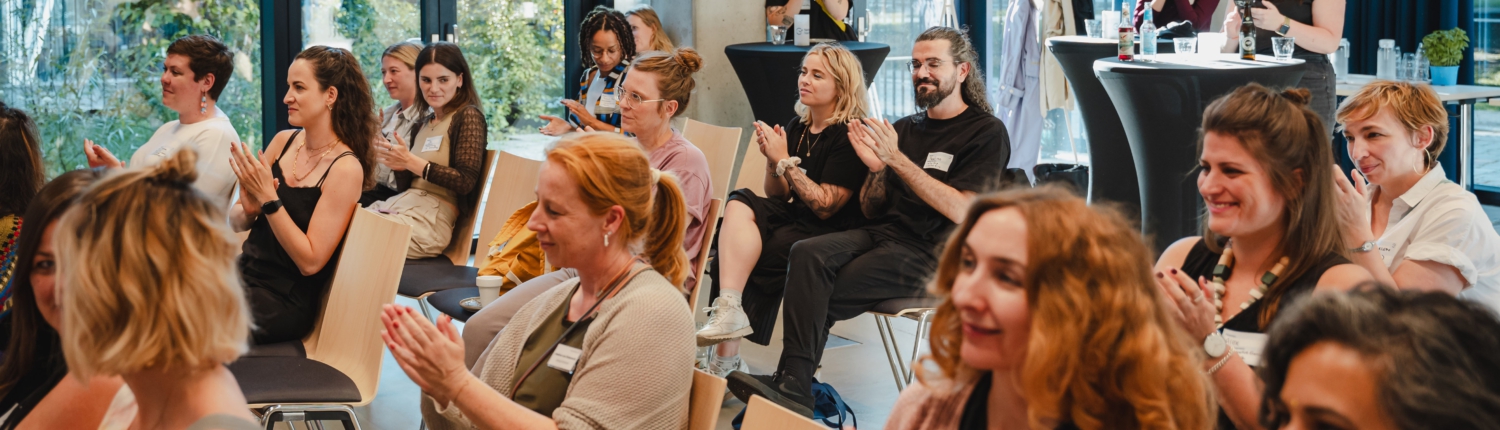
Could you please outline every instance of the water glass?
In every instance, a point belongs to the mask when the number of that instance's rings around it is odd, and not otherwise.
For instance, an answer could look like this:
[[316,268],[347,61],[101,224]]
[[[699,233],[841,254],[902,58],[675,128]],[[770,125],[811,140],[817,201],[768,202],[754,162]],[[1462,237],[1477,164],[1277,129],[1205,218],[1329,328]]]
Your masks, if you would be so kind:
[[1417,57],[1415,53],[1406,53],[1402,55],[1401,64],[1406,71],[1405,81],[1418,81],[1419,77],[1417,69],[1418,67]]
[[1197,38],[1178,37],[1180,38],[1173,39],[1174,47],[1175,48],[1174,52],[1178,54],[1192,54],[1196,52]]
[[767,41],[776,45],[781,45],[785,43],[785,37],[787,28],[779,25],[767,25]]
[[1295,38],[1291,37],[1272,37],[1272,46],[1276,61],[1288,61],[1291,59],[1295,46]]
[[1085,21],[1087,38],[1103,38],[1102,22],[1097,19],[1088,19]]

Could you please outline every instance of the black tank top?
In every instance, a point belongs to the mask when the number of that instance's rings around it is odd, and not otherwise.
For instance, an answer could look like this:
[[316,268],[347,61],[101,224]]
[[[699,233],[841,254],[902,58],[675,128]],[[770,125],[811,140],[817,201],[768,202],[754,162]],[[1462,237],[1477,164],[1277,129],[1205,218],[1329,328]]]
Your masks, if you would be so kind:
[[[1327,270],[1337,265],[1351,263],[1345,257],[1335,254],[1325,257],[1303,274],[1289,283],[1287,292],[1282,298],[1279,309],[1284,309],[1289,305],[1314,290],[1318,281]],[[1191,278],[1196,279],[1200,276],[1211,279],[1213,270],[1222,254],[1210,251],[1203,240],[1199,240],[1189,252],[1180,269]],[[1259,315],[1264,306],[1264,301],[1258,300],[1225,323],[1224,328],[1240,332],[1263,333],[1265,328],[1259,325]]]
[[[1313,15],[1312,4],[1314,0],[1261,0],[1266,3],[1272,3],[1282,15],[1294,21],[1311,26],[1313,22]],[[1256,53],[1263,55],[1274,55],[1271,37],[1281,37],[1275,31],[1256,28]],[[1320,55],[1307,50],[1297,44],[1294,49],[1294,56],[1300,58],[1306,56]],[[1280,27],[1281,23],[1275,23],[1276,27]],[[1231,3],[1228,7],[1236,7]]]
[[[242,248],[241,269],[249,286],[267,288],[295,301],[319,298],[328,278],[335,264],[326,264],[316,275],[302,276],[299,268],[277,239],[266,217],[262,216],[253,222],[249,235]],[[286,213],[305,234],[322,193],[320,188],[332,167],[340,159],[354,154],[347,151],[337,156],[316,184],[311,187],[290,187],[278,163],[287,151],[283,151],[273,164],[271,169],[273,177],[281,181],[276,191]],[[301,130],[296,130],[286,142],[289,147]],[[334,262],[338,257],[337,250],[329,259]]]

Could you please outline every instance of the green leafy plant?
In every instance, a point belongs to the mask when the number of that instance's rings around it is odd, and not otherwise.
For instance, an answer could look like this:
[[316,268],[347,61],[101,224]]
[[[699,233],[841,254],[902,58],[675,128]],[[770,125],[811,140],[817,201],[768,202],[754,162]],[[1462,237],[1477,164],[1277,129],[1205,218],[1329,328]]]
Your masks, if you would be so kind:
[[1447,66],[1457,66],[1461,63],[1463,56],[1463,51],[1468,48],[1469,39],[1465,31],[1459,27],[1447,30],[1438,30],[1424,37],[1422,41],[1426,57],[1432,66],[1442,67]]

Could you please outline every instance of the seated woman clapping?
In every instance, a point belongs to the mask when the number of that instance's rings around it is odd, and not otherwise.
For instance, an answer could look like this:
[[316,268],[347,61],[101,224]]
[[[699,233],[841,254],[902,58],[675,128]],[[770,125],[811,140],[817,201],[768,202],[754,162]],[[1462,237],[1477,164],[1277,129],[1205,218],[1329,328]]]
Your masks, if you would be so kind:
[[69,370],[81,378],[119,375],[133,393],[137,409],[133,421],[104,423],[103,428],[161,429],[256,429],[238,382],[224,364],[236,360],[246,349],[251,323],[242,285],[235,270],[235,248],[221,204],[194,187],[196,151],[181,150],[153,167],[117,172],[88,188],[58,222],[54,239],[59,258],[57,269],[62,311],[62,348]]
[[1212,427],[1214,410],[1209,382],[1198,367],[1202,357],[1196,345],[1159,304],[1163,296],[1152,279],[1148,249],[1134,229],[1116,211],[1087,206],[1083,200],[1055,187],[997,193],[977,199],[943,251],[931,292],[944,298],[931,325],[929,366],[918,366],[919,382],[903,391],[886,425],[887,429],[972,429],[976,428],[1085,429],[1206,429]]
[[1220,428],[1256,429],[1256,413],[1260,405],[1260,384],[1254,371],[1264,343],[1266,327],[1286,308],[1316,290],[1345,290],[1371,278],[1366,270],[1349,262],[1339,236],[1331,143],[1316,113],[1307,108],[1308,92],[1302,88],[1277,92],[1252,83],[1214,101],[1204,112],[1197,187],[1208,210],[1202,221],[1204,236],[1183,238],[1164,251],[1156,265],[1158,282],[1169,299],[1163,304],[1208,355],[1202,368],[1209,372],[1219,394]]
[[382,316],[383,338],[399,366],[423,389],[422,410],[427,425],[434,430],[478,427],[495,429],[596,428],[680,428],[686,425],[695,350],[691,339],[695,324],[682,306],[682,283],[689,266],[681,244],[687,213],[675,177],[653,170],[636,142],[615,133],[569,134],[548,151],[537,185],[538,205],[527,227],[535,231],[551,265],[575,268],[578,275],[526,303],[480,357],[472,372],[464,366],[464,343],[446,315],[435,326],[408,307],[388,305]]
[[1500,311],[1500,238],[1474,194],[1447,179],[1436,155],[1442,152],[1448,132],[1447,114],[1432,87],[1404,82],[1378,81],[1364,86],[1357,94],[1346,99],[1336,115],[1349,144],[1349,155],[1359,168],[1348,177],[1336,172],[1340,195],[1344,245],[1351,249],[1351,260],[1370,271],[1382,283],[1405,289],[1439,290],[1485,304]]
[[827,42],[813,47],[803,60],[798,83],[800,98],[796,108],[798,116],[791,119],[785,129],[757,122],[754,139],[767,161],[763,178],[767,196],[758,196],[746,188],[730,193],[719,235],[718,252],[720,297],[715,300],[708,323],[697,333],[699,345],[717,345],[716,358],[710,365],[710,372],[722,377],[743,366],[738,354],[739,337],[749,336],[750,341],[764,345],[770,341],[785,290],[789,249],[799,240],[858,227],[866,221],[857,202],[868,171],[849,142],[847,124],[867,114],[864,79],[859,60],[843,46]]

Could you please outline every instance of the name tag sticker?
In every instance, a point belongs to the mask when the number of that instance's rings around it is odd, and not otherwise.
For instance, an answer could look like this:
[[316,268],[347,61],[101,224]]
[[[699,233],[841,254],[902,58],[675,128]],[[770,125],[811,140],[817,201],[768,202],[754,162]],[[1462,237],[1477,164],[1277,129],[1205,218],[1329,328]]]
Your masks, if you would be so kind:
[[168,157],[170,151],[168,147],[164,146],[159,148],[150,155],[160,158],[164,158]]
[[1268,338],[1267,334],[1259,333],[1240,332],[1232,330],[1226,329],[1222,331],[1222,335],[1229,347],[1235,351],[1247,365],[1254,367],[1258,367],[1261,361],[1261,356],[1266,344]]
[[433,152],[439,150],[442,142],[442,136],[433,136],[426,139],[425,140],[423,145],[422,152]]
[[940,152],[933,152],[929,154],[923,167],[925,169],[934,169],[946,172],[948,171],[954,158],[953,154],[949,154]]
[[577,363],[581,355],[581,349],[562,344],[558,344],[548,361],[547,365],[552,368],[571,375],[574,371]]
[[617,97],[613,94],[601,94],[599,101],[599,106],[606,108],[613,108],[617,107]]

